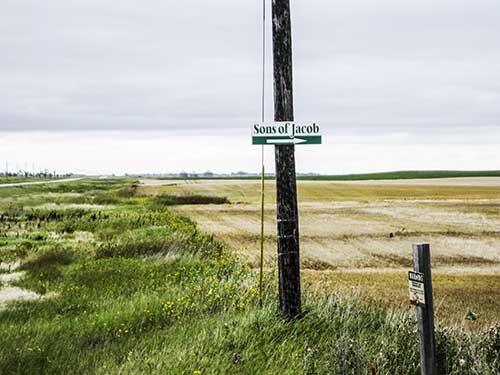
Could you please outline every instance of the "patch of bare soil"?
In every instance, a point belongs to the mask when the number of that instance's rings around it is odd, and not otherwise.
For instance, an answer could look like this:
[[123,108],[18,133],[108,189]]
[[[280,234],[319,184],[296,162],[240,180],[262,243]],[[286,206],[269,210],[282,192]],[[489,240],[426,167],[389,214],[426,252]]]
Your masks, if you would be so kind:
[[4,308],[7,304],[15,301],[24,300],[33,300],[41,298],[41,296],[34,292],[17,287],[11,286],[10,284],[15,281],[19,280],[23,276],[24,272],[16,272],[10,273],[0,274],[0,283],[5,286],[0,287],[0,309]]

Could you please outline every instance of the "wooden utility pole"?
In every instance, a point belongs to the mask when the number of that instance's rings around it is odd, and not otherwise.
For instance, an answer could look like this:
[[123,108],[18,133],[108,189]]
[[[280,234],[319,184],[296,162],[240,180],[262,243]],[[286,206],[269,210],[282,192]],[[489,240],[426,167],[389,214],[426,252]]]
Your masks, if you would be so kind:
[[[296,318],[301,312],[299,241],[298,215],[294,148],[293,145],[275,145],[276,182],[277,192],[278,255],[280,309],[289,318]],[[274,69],[274,93],[275,121],[294,121],[293,96],[292,51],[290,9],[289,0],[272,0],[273,63]]]

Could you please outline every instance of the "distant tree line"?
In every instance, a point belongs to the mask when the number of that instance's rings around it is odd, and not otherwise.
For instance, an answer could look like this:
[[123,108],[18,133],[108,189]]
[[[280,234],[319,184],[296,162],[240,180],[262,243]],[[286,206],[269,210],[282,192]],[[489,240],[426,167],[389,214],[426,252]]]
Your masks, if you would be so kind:
[[68,173],[62,174],[54,172],[56,171],[51,172],[47,171],[32,172],[20,170],[16,172],[0,172],[0,177],[4,177],[33,178],[38,178],[42,179],[51,178],[56,178],[71,177],[73,173]]

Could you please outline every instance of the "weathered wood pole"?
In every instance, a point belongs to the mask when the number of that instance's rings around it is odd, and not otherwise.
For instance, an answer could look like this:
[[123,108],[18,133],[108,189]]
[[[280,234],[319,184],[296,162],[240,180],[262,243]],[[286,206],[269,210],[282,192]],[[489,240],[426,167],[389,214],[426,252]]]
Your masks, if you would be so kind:
[[[297,317],[301,312],[300,269],[298,215],[295,166],[294,145],[276,145],[275,150],[277,201],[279,293],[281,311],[289,318]],[[275,121],[294,121],[293,96],[292,51],[290,10],[289,0],[272,0],[273,61],[274,71],[274,95]]]
[[418,323],[419,339],[420,359],[421,375],[437,375],[437,367],[435,341],[434,313],[433,306],[432,279],[431,270],[430,249],[430,245],[426,243],[413,244],[413,254],[414,270],[424,274],[425,305],[420,304],[416,306],[416,311]]

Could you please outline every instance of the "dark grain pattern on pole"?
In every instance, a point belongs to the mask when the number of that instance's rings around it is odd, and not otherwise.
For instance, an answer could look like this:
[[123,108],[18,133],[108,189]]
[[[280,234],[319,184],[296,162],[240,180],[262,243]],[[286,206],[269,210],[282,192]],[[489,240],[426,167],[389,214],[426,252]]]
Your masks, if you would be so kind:
[[[280,305],[281,311],[289,318],[297,317],[301,312],[299,243],[298,216],[294,145],[280,145],[275,147],[276,180],[277,190],[278,249],[279,285]],[[272,9],[273,50],[274,72],[274,93],[275,121],[294,121],[293,96],[292,52],[290,9],[289,0],[272,0]]]
[[274,95],[275,117],[276,121],[294,121],[293,94],[292,48],[291,31],[290,6],[289,0],[272,0],[272,20],[273,42],[273,61],[274,83]]
[[421,375],[437,375],[437,364],[436,359],[435,336],[434,315],[433,304],[432,281],[431,269],[430,250],[430,244],[413,244],[413,252],[414,270],[424,274],[425,296],[425,305],[417,305],[416,310],[417,314],[419,337]]

